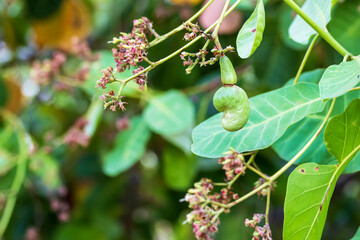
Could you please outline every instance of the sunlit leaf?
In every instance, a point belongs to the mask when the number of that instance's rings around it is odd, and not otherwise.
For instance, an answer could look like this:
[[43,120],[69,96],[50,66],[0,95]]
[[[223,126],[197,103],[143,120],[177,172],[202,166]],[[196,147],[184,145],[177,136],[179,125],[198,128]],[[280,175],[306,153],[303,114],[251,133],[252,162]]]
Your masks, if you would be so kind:
[[338,65],[333,65],[327,68],[319,83],[320,90],[320,94],[322,99],[327,99],[337,97],[342,95],[360,83],[360,57],[355,57],[353,61],[343,62]]
[[318,165],[314,163],[306,163],[297,167],[289,176],[287,187],[284,208],[283,240],[320,240],[325,222],[330,201],[337,180],[340,174],[336,173],[336,165]]
[[[323,112],[311,114],[307,116],[302,120],[294,124],[287,129],[284,135],[275,142],[272,146],[273,148],[281,158],[287,161],[292,159],[315,133],[325,118],[331,103],[329,101]],[[322,131],[309,148],[296,162],[298,164],[308,162],[314,162],[320,164],[336,164],[336,159],[327,150],[324,140],[324,131]],[[352,100],[360,97],[360,91],[352,91],[338,98],[337,99],[331,116],[334,116],[343,113]],[[313,71],[304,73],[299,77],[299,82],[307,82],[318,83],[324,71],[323,69],[318,69]],[[350,163],[345,170],[346,173],[352,173],[360,170],[360,154],[358,154]],[[294,78],[288,81],[287,85],[293,84]]]
[[244,24],[238,34],[236,41],[238,55],[242,58],[247,58],[253,54],[262,41],[262,37],[265,26],[265,12],[262,0],[259,0],[256,7],[254,11],[248,20]]
[[291,125],[302,119],[309,114],[319,112],[324,109],[325,104],[320,98],[317,85],[309,83],[300,83],[298,84],[282,88],[256,96],[250,99],[250,104],[251,108],[249,121],[244,128],[236,132],[229,132],[223,129],[221,123],[222,113],[218,114],[203,122],[195,128],[192,135],[193,139],[192,152],[198,155],[211,158],[219,157],[231,147],[240,152],[249,151],[266,148],[273,144],[278,138],[282,136],[287,128]]
[[171,90],[162,95],[156,96],[150,99],[150,101],[143,114],[145,122],[152,131],[161,135],[176,135],[182,133],[193,125],[195,111],[193,103],[183,94],[180,92],[175,90]]
[[114,148],[109,152],[105,155],[103,163],[103,170],[105,174],[110,176],[114,176],[122,172],[127,170],[135,164],[144,153],[146,148],[147,143],[151,135],[144,121],[141,117],[133,117],[130,122],[130,127],[126,130],[118,134],[116,140]]
[[[302,7],[303,12],[308,16],[318,25],[323,29],[325,29],[327,24],[330,20],[331,16],[331,0],[306,0]],[[303,44],[308,44],[309,38],[313,35],[317,32],[297,14],[289,29],[289,36],[296,42]]]
[[360,149],[360,99],[354,99],[346,109],[344,113],[333,118],[329,122],[325,129],[324,136],[326,146],[329,152],[337,159],[340,165],[344,161],[354,157]]

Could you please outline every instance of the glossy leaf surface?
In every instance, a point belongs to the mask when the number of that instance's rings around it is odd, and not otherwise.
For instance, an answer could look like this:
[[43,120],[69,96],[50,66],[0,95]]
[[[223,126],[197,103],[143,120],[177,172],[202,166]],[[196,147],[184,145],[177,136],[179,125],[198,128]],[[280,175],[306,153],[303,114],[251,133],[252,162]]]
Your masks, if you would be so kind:
[[[331,16],[331,0],[306,0],[302,7],[303,12],[308,16],[318,25],[323,29],[325,29],[327,24],[330,20]],[[297,14],[289,29],[289,34],[290,38],[299,43],[304,45],[308,43],[309,39],[312,35],[316,34],[316,31],[308,24]]]
[[254,11],[248,20],[244,24],[238,34],[236,41],[238,55],[242,58],[247,58],[252,55],[260,44],[262,39],[263,32],[265,27],[265,13],[264,6],[262,0],[259,0]]
[[[302,120],[294,124],[288,128],[283,136],[272,145],[273,148],[281,158],[287,161],[292,159],[315,133],[320,126],[326,115],[331,103],[329,102],[322,112],[311,114],[307,116]],[[327,150],[324,140],[324,131],[322,131],[307,151],[298,159],[297,164],[308,162],[314,162],[320,164],[336,164],[336,159]],[[343,113],[352,100],[360,97],[360,91],[352,91],[338,98],[337,99],[331,116],[334,116]],[[313,71],[304,73],[300,76],[299,82],[310,82],[317,83],[320,79],[324,71],[321,68]],[[358,154],[348,166],[345,170],[346,173],[352,173],[360,170],[360,154]],[[293,79],[288,81],[287,85],[291,85],[293,83]]]
[[327,68],[319,83],[320,90],[320,94],[322,99],[327,99],[337,97],[342,95],[357,85],[360,81],[360,59],[356,56],[355,59],[347,62],[343,62],[338,65],[333,65]]
[[176,135],[181,133],[193,125],[194,118],[194,114],[195,110],[192,102],[184,95],[180,91],[173,90],[163,94],[155,97],[151,99],[143,114],[145,122],[152,131],[161,135]]
[[[339,175],[336,175],[336,165],[318,165],[314,163],[306,163],[297,167],[289,176],[284,207],[284,216],[283,239],[286,240],[320,240],[325,222],[330,201],[335,185],[337,179]],[[334,175],[336,179],[332,180]]]
[[198,155],[211,158],[221,157],[225,151],[231,147],[240,152],[249,151],[266,148],[273,144],[285,131],[289,126],[302,119],[309,114],[322,111],[326,105],[320,98],[317,85],[309,83],[300,83],[295,85],[282,88],[256,96],[250,99],[250,117],[248,122],[243,129],[235,132],[229,132],[223,129],[221,122],[222,113],[216,115],[203,122],[195,128],[192,135],[193,139],[192,151]]

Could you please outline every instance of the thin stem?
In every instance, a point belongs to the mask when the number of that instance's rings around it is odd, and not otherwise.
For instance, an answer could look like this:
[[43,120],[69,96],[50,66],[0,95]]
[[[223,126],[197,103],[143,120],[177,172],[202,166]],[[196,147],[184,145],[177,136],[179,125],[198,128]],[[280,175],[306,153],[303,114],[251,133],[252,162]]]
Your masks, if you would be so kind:
[[336,98],[335,97],[332,101],[330,108],[326,116],[321,125],[313,136],[301,150],[285,165],[278,171],[272,176],[270,178],[270,182],[273,182],[292,165],[296,162],[295,161],[299,159],[302,155],[311,145],[315,140],[322,130],[326,124],[330,116],[335,104],[336,100]]
[[270,203],[271,189],[270,185],[267,190],[267,201],[266,205],[265,220],[266,224],[269,225],[269,217]]
[[327,42],[338,52],[343,56],[347,55],[345,54],[349,54],[351,55],[342,45],[338,43],[328,31],[323,29],[318,25],[305,13],[302,10],[293,0],[284,0],[284,2],[290,6],[293,10],[307,22],[321,37]]
[[360,87],[356,87],[351,89],[348,91],[353,91],[360,90]]
[[179,26],[171,31],[163,35],[158,37],[151,42],[149,44],[149,48],[154,46],[160,43],[165,40],[172,35],[184,29],[184,25],[193,21],[194,20],[202,13],[207,9],[214,0],[209,0],[202,8],[184,23]]
[[245,195],[238,199],[226,205],[225,204],[226,208],[230,208],[239,203],[243,201],[252,196],[261,190],[266,187],[269,187],[271,183],[267,182],[254,189]]
[[[259,151],[254,151],[256,152],[253,152],[248,162],[244,164],[247,164],[244,166],[246,166],[244,170],[245,171],[247,167],[248,166],[253,162],[258,152]],[[228,188],[231,188],[232,186],[242,174],[238,174],[229,182],[228,183]]]
[[246,163],[244,163],[245,166],[252,171],[257,174],[261,177],[267,181],[269,178],[269,177],[264,174],[260,171],[250,165]]
[[308,59],[313,48],[315,44],[315,43],[319,36],[319,34],[317,34],[313,39],[307,50],[305,55],[302,61],[297,73],[293,84],[295,84],[297,83],[300,76]]
[[222,49],[219,39],[218,34],[218,32],[220,28],[222,22],[225,16],[225,14],[230,2],[230,0],[226,0],[226,1],[221,14],[216,26],[212,34],[212,36],[218,49]]

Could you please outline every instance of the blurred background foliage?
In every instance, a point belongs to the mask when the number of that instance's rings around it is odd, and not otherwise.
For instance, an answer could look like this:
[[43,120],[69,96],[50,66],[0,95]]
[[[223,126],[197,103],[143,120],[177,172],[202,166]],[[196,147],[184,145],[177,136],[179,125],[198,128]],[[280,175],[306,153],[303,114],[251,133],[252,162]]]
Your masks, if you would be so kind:
[[[142,94],[135,85],[126,88],[127,112],[104,111],[99,97],[102,92],[94,88],[95,83],[101,76],[100,70],[114,64],[109,41],[121,32],[131,32],[133,19],[145,16],[151,20],[157,32],[163,34],[181,24],[204,3],[200,0],[1,0],[0,5],[0,102],[1,112],[0,135],[0,206],[2,217],[0,226],[6,222],[6,210],[13,200],[17,200],[3,239],[54,239],[58,240],[99,239],[140,239],[173,240],[194,239],[190,225],[183,225],[187,211],[187,205],[179,201],[194,182],[206,176],[216,181],[223,181],[224,175],[215,159],[205,159],[192,155],[190,149],[192,128],[216,112],[212,104],[213,92],[221,85],[218,65],[194,69],[190,75],[186,75],[180,57],[175,57],[149,73],[148,94]],[[234,53],[229,55],[237,71],[240,85],[251,96],[279,87],[295,75],[306,48],[288,39],[288,28],[295,14],[279,0],[267,0],[266,5],[266,26],[262,44],[250,59],[243,61]],[[324,233],[324,239],[348,239],[353,235],[360,222],[360,175],[352,174],[341,178],[335,191]],[[342,0],[335,8],[329,29],[337,40],[353,53],[360,54],[360,0]],[[257,212],[264,212],[265,200],[254,196],[222,217],[218,239],[251,239],[251,229],[244,228],[244,220]],[[50,59],[54,50],[68,55],[61,76],[53,76],[52,81],[44,85],[33,81],[29,74],[35,60]],[[244,0],[220,30],[222,46],[235,45],[236,35],[242,24],[250,15],[256,1]],[[270,222],[274,239],[281,239],[283,215],[282,208],[284,199],[287,173],[279,179],[276,191],[272,196]],[[72,37],[87,41],[93,52],[102,54],[100,59],[86,64],[89,70],[81,81],[75,80],[74,75],[84,63],[72,55]],[[313,50],[305,70],[327,67],[343,59],[321,39]],[[150,49],[148,57],[154,61],[166,56],[185,44],[181,33]],[[257,163],[265,172],[272,173],[285,164],[270,148],[260,152]],[[249,174],[236,183],[235,189],[241,195],[252,189],[257,176]],[[220,8],[214,7],[199,17],[200,25],[206,29]],[[197,51],[203,45],[196,43],[190,50]],[[129,76],[130,72],[126,72],[121,77]],[[85,118],[85,127],[80,123]]]

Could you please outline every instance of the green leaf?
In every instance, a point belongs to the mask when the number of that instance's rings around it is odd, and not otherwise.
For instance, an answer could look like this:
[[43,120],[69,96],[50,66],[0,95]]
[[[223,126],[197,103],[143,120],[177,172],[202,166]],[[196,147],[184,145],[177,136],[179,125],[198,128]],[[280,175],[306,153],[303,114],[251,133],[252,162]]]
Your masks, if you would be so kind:
[[182,191],[180,190],[185,190],[190,187],[193,181],[194,175],[196,172],[196,160],[194,155],[186,156],[183,152],[176,148],[171,146],[167,146],[164,151],[163,158],[164,161],[163,170],[164,179],[167,185],[172,189]]
[[145,122],[152,131],[158,134],[166,136],[177,135],[185,131],[193,126],[195,111],[193,103],[183,94],[176,90],[171,90],[162,95],[156,96],[150,99],[150,101],[143,114]]
[[85,134],[88,136],[92,137],[94,134],[100,122],[102,115],[104,111],[103,107],[103,103],[100,99],[100,98],[95,97],[92,102],[84,117],[88,122],[85,127],[84,130]]
[[310,83],[298,83],[298,84],[282,88],[250,98],[250,104],[251,108],[249,121],[244,128],[236,132],[229,132],[223,129],[221,124],[222,112],[205,121],[196,127],[193,132],[193,139],[192,152],[198,155],[211,158],[221,157],[225,151],[231,147],[240,152],[249,151],[266,148],[273,144],[278,138],[282,136],[287,128],[291,125],[299,121],[309,114],[322,111],[325,106],[319,95],[318,86]]
[[341,164],[345,161],[350,161],[357,153],[360,149],[360,99],[356,99],[352,101],[343,114],[337,116],[332,118],[329,122],[325,129],[324,136],[326,146],[329,152],[338,160],[339,164]]
[[115,176],[120,173],[127,170],[135,164],[144,153],[146,148],[147,143],[150,138],[151,134],[142,118],[138,116],[131,119],[130,126],[127,130],[120,132],[117,136],[114,148],[109,152],[105,155],[103,163],[103,170],[105,174],[111,176]]
[[335,165],[320,165],[313,163],[306,163],[297,167],[289,176],[287,187],[284,208],[283,240],[320,240],[325,222],[330,200],[337,180],[340,175]]
[[353,237],[354,238],[349,239],[352,240],[360,240],[360,226],[357,231]]
[[[331,0],[306,0],[302,7],[303,12],[308,16],[318,25],[325,30],[327,24],[330,20],[331,16]],[[289,29],[289,34],[290,38],[299,43],[304,45],[308,43],[309,39],[312,35],[316,34],[316,31],[309,25],[297,14]]]
[[192,128],[190,128],[181,133],[176,135],[163,135],[163,136],[167,141],[171,143],[175,146],[182,150],[186,155],[190,155],[191,153],[191,136]]
[[321,238],[331,197],[337,180],[345,168],[354,157],[360,149],[360,99],[353,100],[343,114],[333,117],[326,126],[324,136],[327,148],[337,159],[339,163],[338,165],[318,165],[314,163],[306,163],[299,166],[292,172],[289,178],[288,183],[284,209],[285,219],[284,218],[283,236],[284,240],[291,239],[307,239],[316,240]]
[[327,68],[319,83],[320,90],[320,94],[322,99],[327,99],[337,97],[342,95],[360,83],[360,61],[359,57],[355,57],[355,59],[347,62],[343,62],[338,65],[333,65]]
[[[325,118],[329,108],[330,101],[322,112],[311,114],[307,116],[302,120],[294,124],[288,128],[283,136],[272,145],[273,148],[281,158],[287,161],[291,160],[315,133]],[[322,131],[307,151],[297,160],[296,164],[308,162],[314,162],[320,164],[336,164],[336,159],[328,152],[323,139],[324,135],[324,131]],[[331,116],[334,116],[343,113],[352,100],[360,97],[360,91],[353,91],[345,94],[337,99]],[[299,77],[299,82],[307,82],[318,83],[324,71],[323,69],[318,69],[313,71],[304,73]],[[347,173],[352,173],[360,170],[360,154],[358,154],[347,167],[345,171]],[[290,86],[294,80],[292,79],[286,83],[286,86]]]
[[264,6],[262,0],[259,0],[256,7],[254,11],[248,20],[244,24],[238,34],[236,42],[238,55],[243,59],[247,58],[252,55],[257,48],[260,44],[265,26],[265,13]]
[[337,5],[332,15],[332,19],[328,26],[329,30],[334,38],[346,49],[352,53],[356,55],[360,54],[360,45],[358,44],[360,41],[360,13],[358,10],[359,2],[355,0],[356,1],[338,1]]

